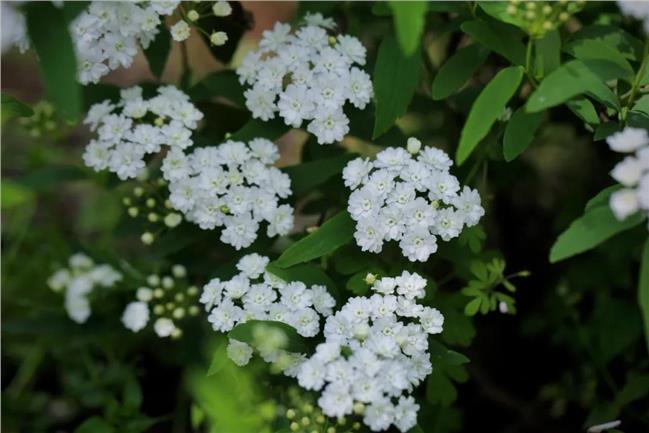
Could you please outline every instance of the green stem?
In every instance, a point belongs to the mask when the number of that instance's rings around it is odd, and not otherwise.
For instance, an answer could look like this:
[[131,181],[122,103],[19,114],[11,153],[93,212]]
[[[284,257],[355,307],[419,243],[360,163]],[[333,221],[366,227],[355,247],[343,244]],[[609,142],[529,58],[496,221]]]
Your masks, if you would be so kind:
[[537,84],[533,74],[532,67],[532,59],[533,43],[534,39],[529,36],[526,48],[526,52],[525,71],[528,78],[532,85],[536,88]]
[[644,75],[644,70],[648,67],[649,63],[649,36],[645,42],[645,46],[644,46],[642,62],[638,71],[634,79],[628,100],[627,99],[626,109],[621,112],[621,119],[626,123],[628,111],[632,108],[635,101],[636,94],[639,88],[641,79]]

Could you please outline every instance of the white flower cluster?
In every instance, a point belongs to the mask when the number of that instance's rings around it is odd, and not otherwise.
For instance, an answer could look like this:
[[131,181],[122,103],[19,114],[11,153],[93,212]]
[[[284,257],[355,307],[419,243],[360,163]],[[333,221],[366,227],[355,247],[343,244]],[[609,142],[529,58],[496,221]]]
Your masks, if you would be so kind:
[[373,94],[372,84],[369,75],[355,65],[365,65],[366,50],[357,38],[347,35],[329,36],[326,30],[336,27],[332,20],[323,18],[320,14],[306,16],[306,25],[301,27],[292,35],[290,24],[276,23],[273,29],[264,31],[259,50],[251,52],[245,57],[237,71],[241,83],[250,84],[251,88],[245,91],[246,105],[254,117],[266,121],[274,118],[277,112],[290,127],[299,128],[303,121],[310,121],[306,129],[316,136],[319,144],[327,144],[342,140],[349,130],[349,120],[342,110],[347,100],[357,108],[363,109],[369,102]]
[[147,286],[139,287],[136,292],[137,301],[132,302],[127,305],[122,315],[121,321],[125,327],[135,333],[144,329],[149,322],[152,313],[157,317],[153,326],[155,333],[162,338],[170,337],[177,338],[182,335],[182,331],[177,325],[177,321],[181,320],[187,316],[196,316],[199,312],[198,306],[194,305],[198,292],[198,288],[194,286],[187,287],[183,280],[186,275],[186,268],[181,265],[173,265],[171,275],[162,276],[154,275],[147,276]]
[[431,147],[421,148],[421,142],[411,137],[408,141],[408,149],[390,147],[378,153],[374,161],[364,158],[358,158],[349,162],[343,171],[344,184],[352,190],[348,203],[348,210],[352,218],[357,222],[355,236],[357,243],[363,251],[381,252],[385,241],[398,241],[403,254],[411,261],[426,261],[437,249],[436,235],[446,241],[458,236],[464,227],[476,225],[484,213],[478,192],[466,186],[461,191],[459,180],[448,172],[453,162],[444,151]]
[[69,257],[69,268],[62,268],[49,277],[47,284],[55,292],[65,292],[65,308],[69,317],[77,323],[85,323],[91,314],[89,297],[95,287],[109,288],[122,279],[122,275],[107,264],[96,265],[91,258],[80,252]]
[[175,1],[128,2],[120,1],[93,1],[86,10],[77,17],[71,25],[71,32],[75,45],[78,64],[78,80],[84,84],[98,82],[100,78],[118,67],[129,67],[138,51],[138,44],[145,48],[152,42],[159,31],[158,27],[164,16],[172,14],[180,2]]
[[1,12],[0,17],[1,21],[0,30],[1,37],[0,38],[1,49],[0,50],[3,54],[15,45],[22,54],[29,49],[30,43],[27,35],[26,20],[25,15],[16,9],[15,5],[18,2],[9,2],[5,1],[0,3]]
[[442,332],[444,317],[438,310],[417,303],[425,294],[426,280],[417,274],[405,271],[397,278],[386,277],[376,281],[372,288],[376,293],[369,297],[351,297],[340,311],[327,319],[324,330],[325,342],[318,345],[315,354],[299,366],[297,376],[300,386],[310,390],[323,390],[317,402],[327,416],[340,417],[352,413],[356,402],[366,405],[364,413],[364,423],[374,431],[386,430],[393,424],[404,433],[415,425],[419,407],[409,393],[425,379],[432,371],[428,350],[428,335]]
[[207,230],[223,226],[220,240],[238,249],[250,246],[257,237],[260,223],[264,221],[268,222],[267,233],[269,237],[286,234],[293,228],[293,208],[287,204],[279,204],[279,200],[287,197],[291,194],[290,177],[271,165],[280,157],[277,147],[269,140],[259,138],[252,140],[248,143],[229,141],[215,147],[198,148],[188,155],[184,154],[180,148],[174,148],[168,154],[162,166],[163,175],[170,183],[170,202],[175,209],[184,213],[188,220]]
[[649,35],[649,2],[640,0],[618,0],[617,3],[622,13],[626,15],[632,16],[639,20],[643,22],[643,27],[645,32]]
[[649,215],[649,134],[646,129],[628,127],[623,130],[608,137],[607,142],[613,151],[624,153],[634,153],[634,155],[629,155],[617,164],[611,172],[611,176],[624,187],[611,194],[609,204],[617,220],[623,220],[641,210],[645,215]]
[[[255,253],[241,258],[237,264],[238,274],[228,281],[222,281],[216,277],[204,286],[200,301],[209,313],[208,319],[215,331],[228,332],[237,325],[251,320],[274,321],[291,325],[301,336],[312,337],[320,332],[320,316],[326,317],[332,314],[335,301],[324,286],[316,285],[308,287],[303,282],[293,282],[287,283],[264,270],[269,262],[268,258]],[[241,345],[246,343],[236,342],[228,351],[231,358],[242,365],[248,362],[243,353],[253,354],[251,350]],[[272,349],[267,353],[258,347],[266,362],[274,362],[277,355]]]
[[121,91],[121,100],[116,105],[106,100],[91,107],[84,122],[94,131],[98,132],[98,139],[92,141],[87,145],[83,157],[85,164],[97,171],[108,169],[123,180],[136,177],[144,168],[146,164],[144,160],[145,155],[159,152],[163,144],[170,147],[169,155],[173,155],[192,145],[191,134],[204,115],[189,101],[188,96],[173,86],[160,87],[156,96],[146,101],[142,96],[142,87],[136,86]]

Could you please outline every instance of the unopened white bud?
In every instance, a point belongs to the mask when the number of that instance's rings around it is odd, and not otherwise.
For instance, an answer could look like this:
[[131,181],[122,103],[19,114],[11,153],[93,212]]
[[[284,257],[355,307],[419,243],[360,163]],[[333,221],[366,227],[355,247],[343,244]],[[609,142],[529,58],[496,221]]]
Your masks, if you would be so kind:
[[407,149],[409,153],[414,155],[418,153],[420,151],[421,147],[422,144],[420,140],[414,137],[410,137],[407,141]]
[[230,15],[232,12],[232,8],[228,2],[226,1],[221,0],[216,2],[215,3],[212,8],[214,15],[220,17],[224,17]]
[[225,44],[228,40],[228,37],[226,33],[222,31],[217,31],[219,32],[213,32],[210,37],[210,43],[216,46],[221,46]]

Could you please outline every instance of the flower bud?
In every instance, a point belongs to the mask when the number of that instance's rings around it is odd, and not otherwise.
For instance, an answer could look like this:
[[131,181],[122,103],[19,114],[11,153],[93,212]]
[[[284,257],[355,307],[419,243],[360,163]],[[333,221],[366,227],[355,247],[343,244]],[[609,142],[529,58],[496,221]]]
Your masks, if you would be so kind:
[[166,276],[162,278],[162,284],[163,288],[168,289],[170,289],[174,287],[174,280],[170,276]]
[[133,218],[137,217],[139,213],[139,209],[138,208],[133,206],[134,207],[129,207],[127,211],[128,215]]
[[374,284],[376,280],[376,276],[374,274],[370,273],[368,273],[365,277],[364,281],[369,285],[373,285]]
[[300,423],[301,421],[302,426],[306,426],[310,425],[310,418],[309,418],[305,416],[303,418],[302,416]]
[[227,1],[222,0],[219,0],[212,6],[212,10],[215,16],[220,17],[228,16],[232,13],[232,9],[230,5]]
[[191,21],[193,22],[198,20],[200,16],[198,12],[194,9],[191,9],[187,14],[187,18]]
[[151,198],[148,198],[145,203],[147,207],[152,208],[154,207],[156,203],[155,199]]
[[136,197],[141,197],[144,193],[144,189],[141,187],[139,186],[134,188],[133,193]]
[[296,422],[292,422],[290,425],[290,430],[294,432],[298,431],[300,429],[300,425]]
[[197,287],[195,286],[190,286],[187,290],[187,294],[190,296],[195,296],[197,295],[199,291]]
[[158,299],[163,297],[164,295],[164,291],[160,288],[156,288],[153,293],[153,296]]
[[158,286],[160,283],[160,279],[158,275],[152,274],[147,277],[147,283],[151,286]]
[[154,223],[158,221],[159,219],[159,215],[153,212],[152,212],[147,215],[147,217],[148,221]]
[[290,420],[295,418],[296,414],[295,410],[293,409],[288,409],[286,413],[286,418],[288,418]]
[[164,219],[164,223],[167,227],[172,228],[173,228],[179,225],[182,221],[182,217],[180,214],[176,213],[171,213],[167,215],[166,215]]
[[222,31],[218,31],[218,32],[214,31],[210,36],[210,40],[211,44],[217,46],[221,46],[225,44],[228,40],[228,37],[226,33]]
[[410,137],[407,141],[407,149],[409,153],[413,155],[417,154],[420,150],[422,145],[421,141],[414,137]]
[[185,315],[185,309],[181,307],[177,307],[179,308],[174,309],[172,315],[175,319],[182,319]]
[[153,309],[154,314],[159,315],[163,314],[164,312],[164,307],[161,305],[155,305]]
[[130,206],[132,202],[130,198],[129,197],[125,197],[122,199],[122,203],[126,206]]
[[199,314],[200,310],[198,306],[193,305],[188,308],[188,312],[190,316],[196,316]]
[[172,267],[172,273],[174,277],[179,278],[184,278],[186,275],[186,269],[183,265],[177,264]]
[[181,337],[182,335],[182,330],[178,328],[176,328],[172,331],[171,336],[173,339],[177,339]]
[[152,233],[148,232],[144,232],[141,236],[141,241],[146,245],[150,245],[154,242],[155,238],[155,237]]

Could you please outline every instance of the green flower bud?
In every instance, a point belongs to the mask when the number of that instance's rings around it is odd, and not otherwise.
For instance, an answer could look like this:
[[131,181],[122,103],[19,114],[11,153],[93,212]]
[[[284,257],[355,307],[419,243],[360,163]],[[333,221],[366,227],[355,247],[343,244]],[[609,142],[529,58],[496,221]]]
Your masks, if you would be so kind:
[[150,245],[154,242],[155,238],[155,237],[152,233],[148,232],[146,232],[141,235],[141,241],[146,245]]

